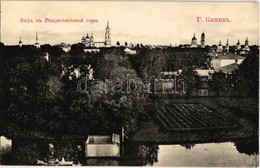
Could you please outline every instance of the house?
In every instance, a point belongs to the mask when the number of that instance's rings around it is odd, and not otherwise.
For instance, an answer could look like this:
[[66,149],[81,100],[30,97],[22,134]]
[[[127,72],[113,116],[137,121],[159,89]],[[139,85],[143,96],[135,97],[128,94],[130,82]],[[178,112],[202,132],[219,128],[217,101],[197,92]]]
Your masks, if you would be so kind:
[[236,64],[240,64],[244,61],[245,57],[240,56],[230,52],[212,52],[208,54],[210,56],[211,60],[211,64],[212,68],[217,69],[221,67],[236,63]]
[[208,79],[212,77],[211,76],[214,72],[214,70],[210,69],[197,69],[193,71],[196,71],[199,77],[207,77]]
[[132,50],[128,48],[127,48],[124,50],[125,54],[134,55],[137,53],[136,50]]
[[85,153],[86,157],[119,157],[121,156],[120,151],[120,135],[116,134],[112,134],[111,136],[109,135],[92,135],[88,136],[87,140],[85,144]]

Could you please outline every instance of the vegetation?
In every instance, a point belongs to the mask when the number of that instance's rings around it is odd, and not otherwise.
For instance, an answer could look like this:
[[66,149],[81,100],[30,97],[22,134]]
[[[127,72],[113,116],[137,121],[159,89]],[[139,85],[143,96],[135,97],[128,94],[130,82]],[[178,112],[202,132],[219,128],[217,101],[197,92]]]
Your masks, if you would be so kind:
[[220,113],[214,111],[214,112],[209,109],[206,107],[200,104],[173,104],[172,106],[162,105],[160,105],[156,115],[158,120],[166,130],[203,130],[214,129],[231,128],[235,126],[235,125],[236,124],[231,121],[226,121]]
[[[87,94],[80,93],[77,89],[77,82],[84,77],[87,73],[84,65],[91,65],[95,67],[94,72],[95,77],[100,79],[102,83],[106,79],[122,79],[124,86],[126,83],[126,75],[129,73],[132,79],[139,80],[135,72],[130,69],[126,61],[121,61],[120,50],[102,50],[99,54],[91,53],[84,53],[82,45],[72,45],[72,50],[68,53],[64,53],[61,49],[47,45],[42,46],[41,50],[37,50],[32,46],[25,46],[21,48],[16,46],[5,47],[1,47],[1,73],[1,128],[0,132],[8,137],[34,138],[59,137],[74,135],[79,136],[84,136],[88,134],[109,134],[113,132],[119,132],[123,126],[130,133],[136,129],[139,120],[147,119],[149,116],[145,109],[148,105],[147,96],[140,94],[142,93],[127,94],[110,92],[106,94],[91,93]],[[79,78],[74,75],[72,79],[67,78],[77,67],[83,72]],[[63,76],[61,66],[72,67]],[[43,56],[44,52],[48,52],[50,56],[51,61],[47,61]]]
[[[93,78],[100,80],[96,87],[105,85],[106,79],[121,79],[121,86],[126,89],[127,81],[127,74],[138,83],[143,79],[160,79],[160,75],[162,71],[170,71],[182,69],[181,77],[187,81],[187,91],[186,96],[191,96],[192,91],[196,90],[198,83],[198,76],[193,70],[196,68],[208,68],[209,64],[207,54],[207,49],[162,48],[149,49],[141,44],[134,48],[138,53],[134,56],[129,56],[124,53],[125,46],[112,47],[110,48],[101,48],[99,52],[86,53],[83,45],[79,43],[71,46],[71,51],[66,53],[58,46],[42,45],[40,51],[33,46],[8,46],[0,45],[0,50],[1,54],[0,59],[0,80],[1,87],[0,92],[1,114],[0,133],[12,137],[23,137],[38,138],[71,136],[84,136],[88,134],[109,134],[113,132],[119,132],[123,126],[130,133],[135,131],[138,126],[140,121],[147,120],[151,117],[151,107],[156,108],[153,102],[149,99],[147,94],[137,92],[129,94],[125,92],[91,93],[80,93],[77,89],[77,85],[78,81],[84,79],[90,72],[90,64],[93,69]],[[243,91],[244,96],[253,95],[257,96],[258,82],[258,57],[256,47],[241,65],[237,73],[241,75],[236,78],[227,79],[220,75],[216,74],[211,82],[211,88],[218,92],[224,92],[232,87],[236,91]],[[50,56],[49,62],[44,57],[46,51]],[[75,72],[78,68],[81,76],[77,76]],[[172,118],[165,117],[165,121]]]

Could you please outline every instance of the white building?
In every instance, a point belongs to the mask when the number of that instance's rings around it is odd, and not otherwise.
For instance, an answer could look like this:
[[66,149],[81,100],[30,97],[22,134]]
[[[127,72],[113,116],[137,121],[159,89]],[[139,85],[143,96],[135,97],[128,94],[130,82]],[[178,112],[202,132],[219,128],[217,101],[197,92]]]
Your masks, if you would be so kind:
[[124,50],[125,54],[134,55],[137,53],[136,50],[132,50],[128,48],[127,48]]
[[197,72],[198,76],[203,77],[210,77],[214,72],[214,70],[210,69],[195,69],[197,70],[193,70]]
[[112,136],[106,135],[89,135],[85,144],[85,153],[86,157],[121,157],[120,150],[120,135],[116,134],[112,134]]
[[239,64],[240,64],[244,61],[245,57],[240,56],[230,52],[220,52],[222,53],[216,52],[212,52],[208,54],[211,58],[211,65],[214,69],[218,69],[218,68],[229,65],[234,63]]
[[231,64],[217,68],[214,70],[217,72],[222,72],[226,74],[233,74],[231,73],[237,70],[238,70],[238,64],[236,63],[232,63],[234,64]]

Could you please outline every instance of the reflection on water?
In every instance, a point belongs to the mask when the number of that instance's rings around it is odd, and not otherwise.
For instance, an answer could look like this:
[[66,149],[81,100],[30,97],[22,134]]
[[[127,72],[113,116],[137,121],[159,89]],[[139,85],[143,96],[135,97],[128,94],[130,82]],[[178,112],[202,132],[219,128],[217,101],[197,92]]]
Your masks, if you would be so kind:
[[235,142],[215,143],[208,143],[196,144],[192,143],[186,144],[163,145],[159,144],[144,144],[128,143],[124,145],[123,156],[117,159],[105,158],[98,158],[86,159],[84,152],[84,141],[67,141],[43,142],[14,140],[12,146],[12,152],[8,151],[2,152],[0,159],[0,164],[11,165],[33,165],[37,164],[37,160],[48,161],[48,162],[57,160],[66,162],[70,161],[74,163],[80,163],[81,165],[102,166],[228,166],[258,166],[258,141],[256,140],[239,141]]
[[138,145],[134,144],[127,144],[125,150],[124,155],[120,161],[120,165],[127,166],[145,166],[149,165],[153,167],[154,163],[158,162],[158,155],[159,145],[153,144]]
[[175,166],[197,166],[202,167],[207,166],[205,167],[212,166],[222,166],[226,167],[233,166],[257,166],[258,157],[257,152],[258,148],[252,149],[256,151],[250,150],[250,154],[245,151],[241,152],[236,150],[236,146],[234,146],[234,143],[229,142],[225,143],[214,143],[196,144],[196,146],[189,150],[179,145],[159,145],[159,153],[158,162],[153,165],[158,166],[164,166],[168,165]]

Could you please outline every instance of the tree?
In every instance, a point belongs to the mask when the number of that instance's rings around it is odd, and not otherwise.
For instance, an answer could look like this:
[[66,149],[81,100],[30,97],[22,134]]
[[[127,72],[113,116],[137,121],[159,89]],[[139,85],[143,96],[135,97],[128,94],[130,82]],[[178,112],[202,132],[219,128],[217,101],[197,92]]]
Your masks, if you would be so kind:
[[187,96],[191,96],[192,92],[192,91],[196,91],[197,88],[199,83],[199,77],[196,71],[194,71],[192,67],[187,68],[189,69],[184,69],[179,78],[184,80],[185,85],[186,93]]
[[212,79],[209,82],[209,89],[216,92],[218,97],[219,96],[220,96],[221,91],[222,93],[227,91],[230,87],[228,79],[226,78],[226,74],[221,72],[216,72],[212,75]]
[[259,82],[259,51],[257,48],[253,48],[251,52],[241,64],[239,65],[239,69],[238,73],[240,73],[241,77],[242,77],[240,86],[238,86],[240,91],[244,94],[247,95],[254,96],[258,96]]
[[[109,134],[113,132],[119,132],[123,125],[128,131],[133,132],[137,127],[138,123],[149,116],[145,109],[148,103],[147,96],[137,91],[130,94],[113,92],[99,94],[93,93],[86,94],[78,92],[77,87],[77,83],[81,78],[70,80],[64,77],[60,79],[59,67],[62,65],[82,68],[84,64],[91,60],[95,65],[93,70],[104,76],[98,76],[102,84],[106,83],[104,79],[120,79],[124,88],[126,88],[127,83],[127,74],[136,81],[141,82],[135,71],[122,64],[122,50],[118,48],[105,49],[96,55],[89,55],[82,51],[80,45],[75,45],[73,50],[68,53],[62,53],[60,61],[47,62],[45,58],[41,56],[41,51],[33,48],[4,48],[0,48],[3,52],[1,59],[0,74],[1,78],[1,95],[0,132],[8,137],[37,138],[44,138],[49,137],[58,138],[71,135],[78,136],[82,136],[88,134]],[[54,49],[46,45],[46,50],[50,51]],[[83,58],[90,58],[86,60]]]

